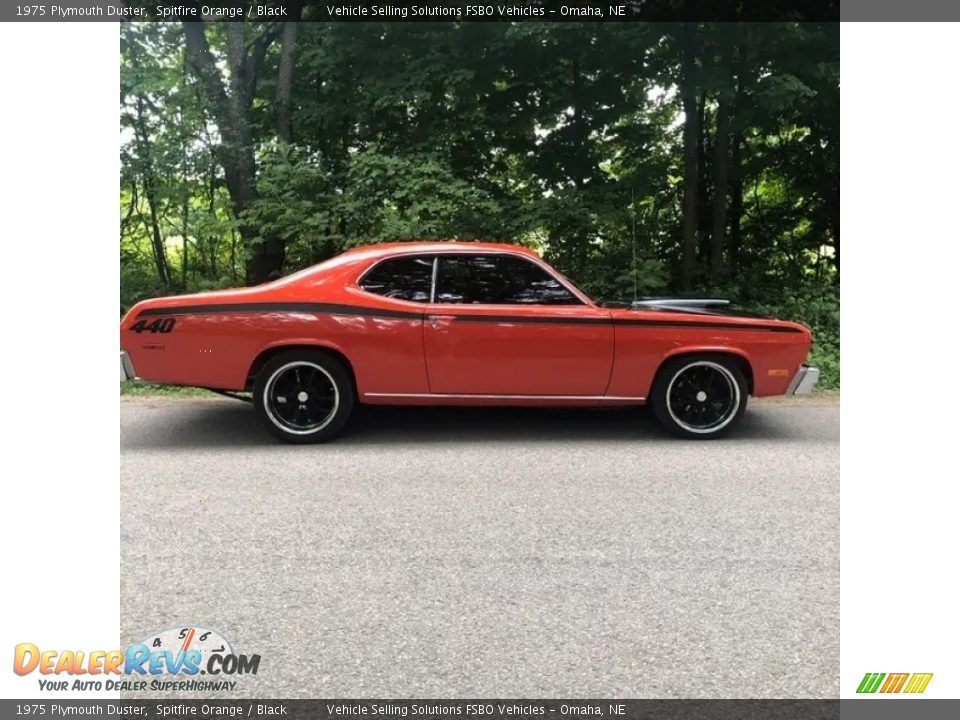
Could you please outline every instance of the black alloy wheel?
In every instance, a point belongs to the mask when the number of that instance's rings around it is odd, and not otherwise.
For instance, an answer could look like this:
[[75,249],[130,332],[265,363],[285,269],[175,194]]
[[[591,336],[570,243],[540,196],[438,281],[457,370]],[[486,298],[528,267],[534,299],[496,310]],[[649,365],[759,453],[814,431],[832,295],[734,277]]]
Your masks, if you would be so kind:
[[352,411],[354,403],[354,389],[350,373],[337,358],[321,351],[287,351],[271,359],[258,374],[254,389],[254,403],[258,414],[273,434],[282,440],[293,443],[315,443],[331,438],[342,429]]
[[727,433],[739,420],[746,406],[748,389],[742,370],[734,359],[722,356],[686,356],[667,361],[659,372],[652,388],[651,404],[658,419],[665,428],[681,437],[703,439],[719,437]]

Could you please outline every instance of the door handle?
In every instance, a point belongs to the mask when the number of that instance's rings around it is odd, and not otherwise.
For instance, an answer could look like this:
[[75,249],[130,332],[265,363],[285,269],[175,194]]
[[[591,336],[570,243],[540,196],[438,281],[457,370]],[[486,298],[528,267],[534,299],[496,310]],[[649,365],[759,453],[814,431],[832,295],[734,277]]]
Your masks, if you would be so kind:
[[452,323],[456,316],[448,315],[430,315],[426,320],[431,328],[436,328],[445,327]]

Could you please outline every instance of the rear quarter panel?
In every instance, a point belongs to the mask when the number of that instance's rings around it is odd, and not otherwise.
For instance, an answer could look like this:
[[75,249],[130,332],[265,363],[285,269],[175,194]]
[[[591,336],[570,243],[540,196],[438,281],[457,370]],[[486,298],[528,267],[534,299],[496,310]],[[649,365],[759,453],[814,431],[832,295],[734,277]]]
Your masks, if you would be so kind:
[[[264,352],[290,346],[326,348],[342,353],[350,362],[361,392],[428,392],[426,369],[422,346],[422,306],[381,298],[344,285],[358,270],[349,266],[335,273],[289,282],[282,282],[248,290],[166,298],[143,302],[131,309],[121,324],[121,348],[129,353],[139,378],[153,382],[242,391],[254,360]],[[153,320],[173,317],[175,325],[170,333],[136,332],[132,329],[139,319]],[[273,312],[262,307],[278,303],[297,304],[306,307]],[[259,305],[256,311],[242,310],[251,304]]]

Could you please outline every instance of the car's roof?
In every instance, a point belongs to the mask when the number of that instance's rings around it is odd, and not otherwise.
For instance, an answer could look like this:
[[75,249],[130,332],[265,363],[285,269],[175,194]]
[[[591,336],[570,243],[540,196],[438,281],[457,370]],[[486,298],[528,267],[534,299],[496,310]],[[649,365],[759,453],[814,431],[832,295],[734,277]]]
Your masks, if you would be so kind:
[[362,254],[366,257],[384,257],[392,255],[406,254],[412,251],[420,253],[451,252],[466,252],[503,251],[517,252],[535,257],[540,257],[535,251],[520,245],[504,243],[463,241],[407,241],[405,242],[390,242],[358,246],[348,250],[344,254],[353,255]]

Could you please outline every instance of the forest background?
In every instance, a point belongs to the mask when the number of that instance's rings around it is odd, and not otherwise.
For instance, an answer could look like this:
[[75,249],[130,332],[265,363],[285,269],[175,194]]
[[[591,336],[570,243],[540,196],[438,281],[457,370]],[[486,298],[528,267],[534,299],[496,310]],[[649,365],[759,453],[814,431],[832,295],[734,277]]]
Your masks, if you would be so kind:
[[355,245],[393,240],[482,239],[530,245],[595,298],[613,300],[668,294],[721,296],[748,310],[805,322],[815,333],[811,362],[821,368],[824,388],[839,388],[839,261],[840,257],[839,122],[839,27],[837,23],[454,23],[145,23],[122,23],[120,109],[120,311],[143,298],[263,282],[317,263]]

